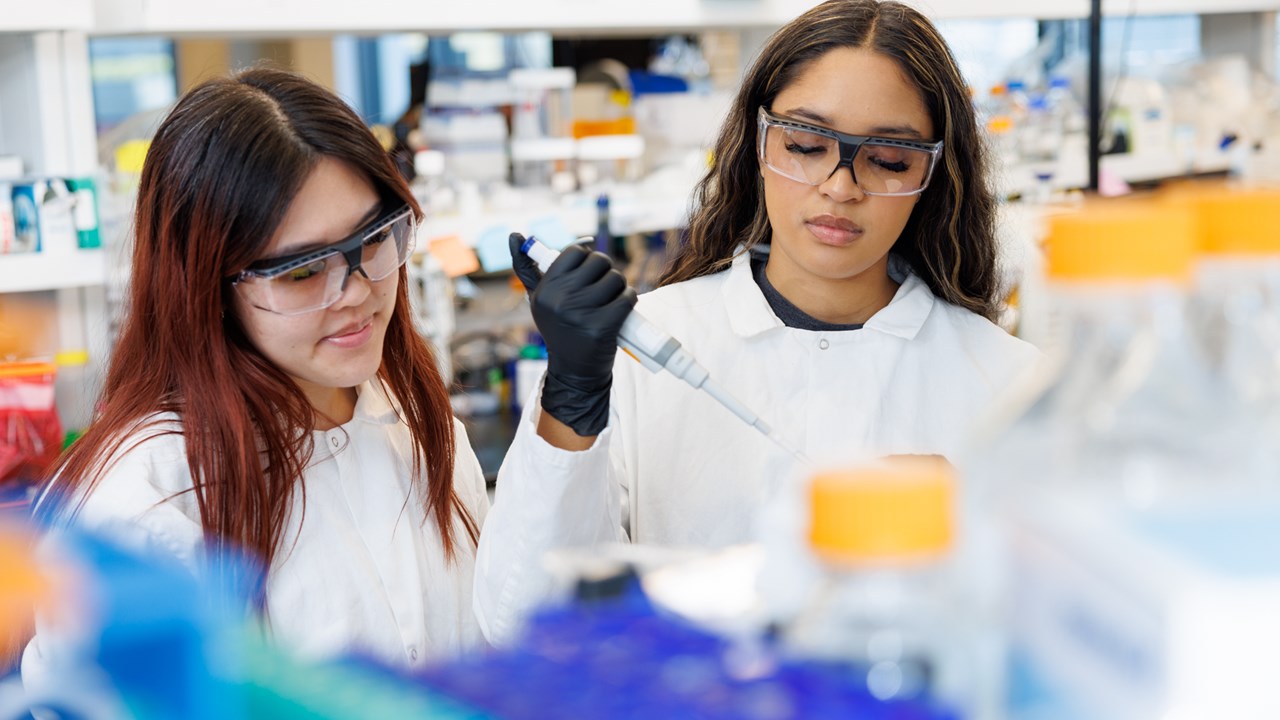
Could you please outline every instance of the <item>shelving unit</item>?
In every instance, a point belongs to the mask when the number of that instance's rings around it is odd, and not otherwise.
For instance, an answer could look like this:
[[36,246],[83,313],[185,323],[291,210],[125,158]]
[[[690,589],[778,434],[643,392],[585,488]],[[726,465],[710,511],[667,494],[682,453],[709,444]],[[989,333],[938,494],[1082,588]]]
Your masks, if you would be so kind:
[[[517,3],[504,0],[477,0],[465,3],[430,3],[401,0],[369,0],[359,3],[317,3],[306,0],[274,0],[268,4],[253,0],[222,0],[216,4],[183,0],[98,0],[94,32],[105,34],[258,35],[405,32],[445,32],[471,30],[514,31],[539,30],[561,35],[612,35],[724,29],[777,28],[816,3],[812,0],[651,0],[642,4],[624,0],[545,0],[541,2]],[[1083,18],[1089,15],[1089,0],[907,0],[934,18],[1032,17],[1046,19]],[[1106,0],[1103,12],[1113,16],[1134,12],[1144,15],[1267,11],[1276,9],[1274,0]]]
[[54,30],[89,30],[93,27],[94,16],[92,0],[44,0],[40,2],[20,2],[16,0],[9,0],[0,13],[0,33],[23,33]]
[[[21,156],[26,174],[35,177],[87,177],[96,174],[96,144],[87,34],[94,26],[93,0],[41,0],[37,2],[6,2],[0,13],[0,153]],[[75,251],[57,255],[17,254],[0,256],[0,303],[6,295],[21,294],[22,306],[52,307],[50,318],[57,329],[19,349],[23,354],[50,357],[62,350],[89,350],[89,364],[83,375],[92,379],[99,376],[109,349],[108,327],[104,289],[105,263],[102,251]]]
[[62,255],[49,255],[35,253],[0,256],[0,292],[31,292],[101,286],[106,279],[105,262],[102,250],[83,250]]

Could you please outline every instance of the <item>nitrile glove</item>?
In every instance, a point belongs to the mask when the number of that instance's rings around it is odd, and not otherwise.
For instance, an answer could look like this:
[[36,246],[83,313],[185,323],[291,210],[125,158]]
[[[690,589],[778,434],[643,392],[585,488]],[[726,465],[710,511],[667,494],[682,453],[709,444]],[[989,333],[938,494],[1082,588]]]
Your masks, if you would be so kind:
[[528,291],[533,318],[547,346],[548,366],[541,397],[542,409],[584,437],[598,435],[607,425],[613,364],[617,350],[618,332],[636,301],[635,294],[618,271],[614,270],[608,257],[579,245],[572,245],[563,250],[544,275],[521,249],[525,239],[520,233],[512,233],[509,238],[514,270]]

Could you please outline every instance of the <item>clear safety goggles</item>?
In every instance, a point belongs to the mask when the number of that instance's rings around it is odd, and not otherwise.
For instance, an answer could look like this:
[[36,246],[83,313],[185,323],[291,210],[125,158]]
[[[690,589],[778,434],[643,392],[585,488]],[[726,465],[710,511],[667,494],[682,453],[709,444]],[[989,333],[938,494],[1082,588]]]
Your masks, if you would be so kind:
[[921,142],[884,137],[851,135],[773,115],[762,106],[758,109],[758,155],[763,164],[783,177],[813,186],[821,185],[841,167],[850,167],[854,180],[864,193],[875,196],[910,196],[922,192],[927,186],[942,150],[943,142]]
[[416,216],[407,204],[396,210],[381,216],[343,240],[315,249],[255,262],[229,280],[248,302],[259,308],[281,315],[297,315],[329,307],[340,298],[351,275],[357,271],[370,281],[380,281],[398,271],[412,253],[415,244]]

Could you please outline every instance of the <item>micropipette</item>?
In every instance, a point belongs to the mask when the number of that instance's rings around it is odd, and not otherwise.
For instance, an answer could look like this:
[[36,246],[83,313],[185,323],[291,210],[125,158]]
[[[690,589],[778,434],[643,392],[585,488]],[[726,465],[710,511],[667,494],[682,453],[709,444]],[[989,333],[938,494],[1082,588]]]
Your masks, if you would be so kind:
[[[761,418],[751,411],[710,378],[708,373],[678,341],[633,309],[619,329],[618,345],[630,356],[652,372],[656,373],[664,369],[696,389],[702,390],[747,424],[756,429],[802,463],[808,464],[809,460],[800,452],[787,445]],[[560,253],[530,236],[522,243],[521,250],[536,263],[540,270],[545,273]]]

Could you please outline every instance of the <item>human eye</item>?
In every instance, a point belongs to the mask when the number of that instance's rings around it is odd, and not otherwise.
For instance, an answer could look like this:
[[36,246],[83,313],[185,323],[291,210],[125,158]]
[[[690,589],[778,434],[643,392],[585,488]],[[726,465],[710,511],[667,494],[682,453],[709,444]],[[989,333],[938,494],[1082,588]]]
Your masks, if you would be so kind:
[[392,239],[392,229],[389,224],[388,227],[382,228],[377,231],[369,233],[369,237],[365,237],[365,247],[380,245],[384,242]]
[[363,241],[363,245],[367,246],[379,244],[393,237],[392,225],[388,225],[370,233]]
[[902,173],[909,171],[913,164],[912,152],[903,149],[883,147],[869,148],[869,161],[876,166],[889,172]]
[[902,161],[893,162],[879,159],[874,159],[873,162],[880,167],[892,172],[901,173],[908,171],[910,167],[906,162]]
[[791,131],[785,134],[783,145],[786,151],[793,154],[805,156],[818,156],[826,152],[829,148],[830,142],[828,138],[811,133]]
[[307,281],[324,274],[327,266],[326,259],[321,258],[313,261],[285,271],[273,278],[273,280],[290,283],[299,283]]

